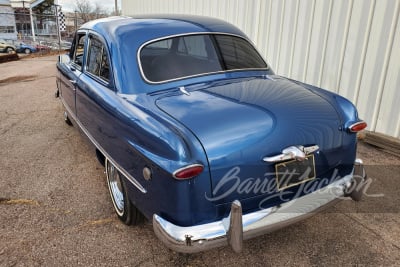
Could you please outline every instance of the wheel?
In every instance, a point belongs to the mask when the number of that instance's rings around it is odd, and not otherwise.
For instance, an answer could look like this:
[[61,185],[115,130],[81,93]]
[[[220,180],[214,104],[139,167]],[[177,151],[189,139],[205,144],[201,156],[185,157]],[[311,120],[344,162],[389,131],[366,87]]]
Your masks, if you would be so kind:
[[64,120],[67,125],[72,126],[73,126],[73,125],[71,121],[68,116],[68,114],[65,110],[64,115]]
[[30,54],[31,52],[32,51],[28,48],[25,48],[24,53],[26,54]]
[[105,166],[108,186],[111,197],[113,203],[114,209],[118,217],[124,224],[129,225],[137,225],[143,222],[144,217],[140,211],[133,205],[129,199],[127,192],[126,180],[122,175],[110,161],[106,158]]
[[6,52],[9,53],[9,54],[14,52],[14,49],[11,47],[7,47]]

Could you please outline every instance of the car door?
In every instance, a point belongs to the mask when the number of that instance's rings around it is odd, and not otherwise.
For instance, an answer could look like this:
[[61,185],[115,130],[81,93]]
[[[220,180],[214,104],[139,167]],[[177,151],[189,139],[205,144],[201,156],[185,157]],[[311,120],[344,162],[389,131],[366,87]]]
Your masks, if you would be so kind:
[[70,55],[70,61],[62,65],[61,70],[60,84],[61,89],[60,92],[65,105],[69,112],[74,116],[76,116],[76,91],[79,80],[79,76],[82,74],[85,57],[84,54],[86,42],[86,32],[77,32],[74,42],[74,44],[71,48]]
[[112,74],[110,66],[110,59],[105,41],[99,35],[89,32],[87,40],[87,46],[83,71],[77,83],[76,98],[76,111],[77,117],[87,135],[88,133],[100,146],[106,150],[108,145],[110,145],[109,138],[114,137],[115,133],[114,129],[115,123],[114,114],[115,108],[118,104],[119,99],[114,90],[113,83]]

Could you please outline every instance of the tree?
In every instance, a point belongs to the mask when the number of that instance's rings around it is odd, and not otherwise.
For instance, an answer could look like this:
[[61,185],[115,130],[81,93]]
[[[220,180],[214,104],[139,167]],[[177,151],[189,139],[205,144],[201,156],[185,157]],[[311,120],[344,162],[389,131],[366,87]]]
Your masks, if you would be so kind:
[[42,15],[49,15],[55,14],[52,12],[54,12],[52,8],[53,8],[54,4],[54,0],[45,0],[45,1],[38,5],[33,8],[35,14]]
[[107,13],[97,2],[94,7],[91,4],[88,0],[76,0],[75,3],[75,9],[79,18],[81,19],[83,23],[87,22],[91,20],[106,17],[109,15]]
[[107,12],[99,5],[100,4],[96,2],[92,13],[93,19],[97,19],[102,18],[108,16]]
[[34,14],[36,15],[36,25],[37,29],[42,30],[44,26],[42,26],[46,23],[44,22],[49,20],[49,15],[54,15],[54,0],[46,0],[40,4],[36,6],[32,9]]

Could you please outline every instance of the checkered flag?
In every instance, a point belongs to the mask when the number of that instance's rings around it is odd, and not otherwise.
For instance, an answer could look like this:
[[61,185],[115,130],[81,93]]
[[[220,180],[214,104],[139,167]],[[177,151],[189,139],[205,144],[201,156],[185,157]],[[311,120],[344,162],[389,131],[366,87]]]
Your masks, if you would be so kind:
[[63,13],[60,7],[60,10],[58,10],[57,15],[59,24],[59,28],[60,32],[65,31],[66,31],[65,18],[64,14]]

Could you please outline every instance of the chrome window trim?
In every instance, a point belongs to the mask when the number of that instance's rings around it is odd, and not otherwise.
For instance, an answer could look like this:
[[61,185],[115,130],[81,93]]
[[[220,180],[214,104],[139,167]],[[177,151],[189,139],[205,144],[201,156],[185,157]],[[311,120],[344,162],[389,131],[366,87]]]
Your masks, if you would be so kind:
[[[185,33],[173,35],[166,36],[150,40],[142,44],[139,48],[137,54],[137,60],[140,72],[141,75],[145,82],[151,84],[155,85],[160,84],[191,78],[208,75],[215,74],[227,73],[239,71],[259,71],[263,70],[265,71],[270,69],[268,64],[258,51],[255,46],[253,42],[247,38],[237,34],[226,33],[222,32],[192,32],[188,33]],[[149,44],[155,42],[177,37],[188,36],[193,36],[196,35],[220,35],[231,36],[239,38],[244,40],[251,44],[256,52],[260,57],[265,64],[267,68],[249,68],[239,69],[225,70],[213,72],[204,73],[192,75],[166,80],[156,82],[148,80],[143,71],[142,64],[140,57],[140,54],[143,48]]]
[[147,190],[131,175],[112,158],[95,140],[88,131],[81,123],[74,114],[64,100],[61,94],[60,97],[62,103],[67,110],[67,111],[72,118],[78,125],[80,128],[93,144],[117,169],[119,171],[139,190],[143,193],[147,193]]
[[78,30],[76,33],[76,35],[84,35],[85,40],[84,41],[84,50],[82,56],[82,66],[79,66],[79,65],[75,63],[76,52],[76,48],[77,44],[75,43],[73,54],[70,65],[82,73],[83,73],[86,63],[86,59],[87,43],[88,31],[86,30]]
[[105,87],[110,88],[110,82],[109,82],[98,76],[88,71],[86,71],[85,74],[89,77],[91,78]]

